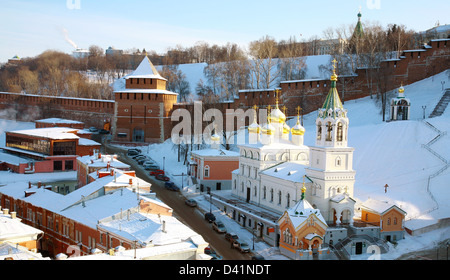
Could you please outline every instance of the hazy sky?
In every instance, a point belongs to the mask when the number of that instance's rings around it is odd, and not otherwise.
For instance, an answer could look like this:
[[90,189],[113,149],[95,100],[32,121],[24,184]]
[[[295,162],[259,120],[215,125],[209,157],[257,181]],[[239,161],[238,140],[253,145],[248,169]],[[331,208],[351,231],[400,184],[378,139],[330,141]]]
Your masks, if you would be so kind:
[[33,57],[48,49],[53,49],[71,53],[75,48],[65,40],[65,34],[80,48],[87,48],[91,45],[97,45],[105,49],[111,46],[121,49],[144,48],[161,53],[179,44],[187,48],[200,41],[216,44],[236,43],[243,47],[247,47],[249,42],[268,35],[280,40],[295,36],[297,40],[308,39],[313,36],[322,37],[323,31],[330,27],[338,27],[356,23],[358,10],[361,6],[363,22],[380,23],[384,27],[390,23],[403,24],[416,31],[421,31],[431,28],[439,21],[441,25],[450,23],[450,0],[419,1],[415,0],[319,0],[315,1],[289,0],[268,1],[264,0],[229,0],[225,1],[209,0],[147,0],[0,0],[0,63],[16,55],[23,57]]

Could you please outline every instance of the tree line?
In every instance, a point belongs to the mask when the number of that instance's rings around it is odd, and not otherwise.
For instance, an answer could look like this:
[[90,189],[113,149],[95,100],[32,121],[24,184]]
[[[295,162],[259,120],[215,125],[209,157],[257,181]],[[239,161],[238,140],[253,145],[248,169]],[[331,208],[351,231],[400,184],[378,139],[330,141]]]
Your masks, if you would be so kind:
[[[264,88],[277,87],[280,80],[295,80],[304,78],[306,70],[305,56],[318,54],[323,44],[328,44],[328,53],[337,59],[339,73],[351,73],[358,67],[375,68],[382,60],[399,54],[402,50],[417,48],[421,42],[414,32],[401,25],[392,24],[384,28],[377,24],[364,24],[364,35],[360,38],[353,38],[354,24],[337,28],[330,28],[324,31],[323,40],[314,37],[307,40],[299,40],[293,36],[286,40],[276,41],[272,36],[265,36],[249,43],[246,48],[230,43],[221,46],[204,42],[199,42],[190,47],[177,46],[160,55],[153,51],[134,49],[119,54],[107,55],[103,49],[95,45],[91,46],[87,57],[77,58],[61,52],[49,50],[33,58],[26,58],[17,66],[4,65],[0,70],[0,91],[17,92],[43,95],[106,99],[114,99],[111,85],[113,81],[124,76],[136,68],[146,54],[155,65],[161,65],[160,74],[168,80],[167,89],[179,93],[179,102],[191,101],[192,93],[185,75],[177,65],[189,63],[205,63],[204,74],[206,81],[200,80],[195,86],[195,94],[207,102],[233,99],[241,89]],[[324,65],[323,72],[331,67]]]

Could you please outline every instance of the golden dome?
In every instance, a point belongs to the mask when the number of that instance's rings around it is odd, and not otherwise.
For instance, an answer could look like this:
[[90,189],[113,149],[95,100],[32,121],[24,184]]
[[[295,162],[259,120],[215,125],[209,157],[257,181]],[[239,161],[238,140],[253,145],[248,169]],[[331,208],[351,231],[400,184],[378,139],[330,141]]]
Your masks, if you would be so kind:
[[276,108],[270,112],[269,116],[269,120],[272,122],[277,123],[284,123],[286,119],[286,117],[284,113],[276,106]]
[[257,133],[257,135],[260,131],[261,127],[255,122],[253,123],[250,125],[249,125],[248,129],[249,133]]
[[220,136],[217,134],[215,133],[211,135],[211,141],[216,142],[220,141]]
[[262,128],[262,130],[261,128],[263,134],[272,135],[274,134],[275,128],[269,123],[265,124]]
[[297,122],[297,123],[291,130],[292,135],[304,135],[305,133],[305,129],[300,123],[299,118]]

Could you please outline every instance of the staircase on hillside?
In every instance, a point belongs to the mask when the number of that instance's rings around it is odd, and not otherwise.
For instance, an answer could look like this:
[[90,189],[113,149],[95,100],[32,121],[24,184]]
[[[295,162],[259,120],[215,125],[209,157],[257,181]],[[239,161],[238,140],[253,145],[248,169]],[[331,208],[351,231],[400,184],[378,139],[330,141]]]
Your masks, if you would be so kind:
[[442,115],[446,109],[450,101],[450,88],[447,88],[446,91],[439,102],[438,103],[431,114],[430,114],[429,118],[437,117]]

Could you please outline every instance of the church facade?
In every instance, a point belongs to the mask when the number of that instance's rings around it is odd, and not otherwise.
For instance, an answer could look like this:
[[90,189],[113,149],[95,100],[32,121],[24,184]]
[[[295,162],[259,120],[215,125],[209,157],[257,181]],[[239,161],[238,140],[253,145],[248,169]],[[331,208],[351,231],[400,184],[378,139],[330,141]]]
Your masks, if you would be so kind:
[[319,111],[317,119],[316,140],[315,146],[304,146],[303,139],[305,131],[298,116],[297,124],[291,128],[287,126],[285,114],[277,107],[268,114],[268,122],[260,127],[256,122],[249,126],[249,144],[238,145],[240,151],[239,168],[233,172],[232,181],[232,194],[239,199],[273,211],[280,214],[294,206],[301,198],[301,183],[305,181],[306,191],[306,198],[313,207],[320,210],[327,224],[352,223],[355,200],[352,198],[355,178],[355,172],[353,168],[353,148],[347,146],[349,121],[347,116],[347,112],[343,107],[336,88],[337,76],[335,72],[331,78],[331,88],[323,106]]

